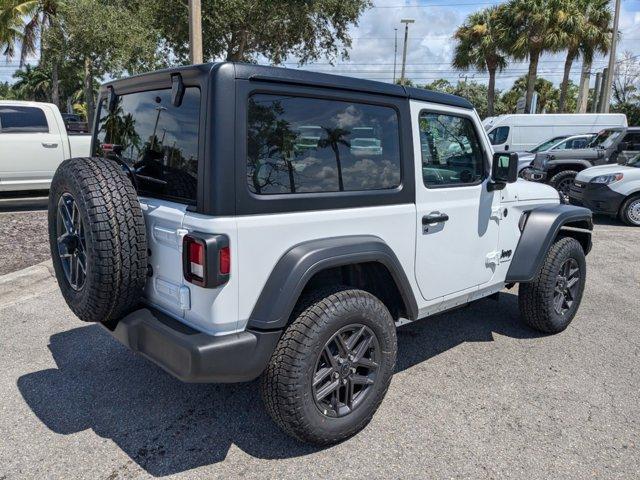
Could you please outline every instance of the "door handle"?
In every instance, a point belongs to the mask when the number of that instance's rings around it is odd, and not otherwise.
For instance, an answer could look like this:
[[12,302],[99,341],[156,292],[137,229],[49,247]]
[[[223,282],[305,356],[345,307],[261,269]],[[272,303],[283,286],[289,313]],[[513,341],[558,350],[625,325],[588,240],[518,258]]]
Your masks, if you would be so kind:
[[447,214],[438,212],[434,212],[427,215],[423,216],[422,220],[422,224],[425,225],[445,222],[449,220],[449,216]]
[[58,144],[56,143],[50,143],[42,142],[42,146],[45,148],[57,148]]

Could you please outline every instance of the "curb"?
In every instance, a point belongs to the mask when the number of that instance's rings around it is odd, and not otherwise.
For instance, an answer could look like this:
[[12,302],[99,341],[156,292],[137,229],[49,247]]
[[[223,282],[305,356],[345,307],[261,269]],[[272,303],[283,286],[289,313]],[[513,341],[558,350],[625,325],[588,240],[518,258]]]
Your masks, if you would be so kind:
[[54,272],[51,260],[47,260],[36,265],[0,276],[0,308],[32,298],[45,290],[50,290],[52,286],[48,281],[55,278]]

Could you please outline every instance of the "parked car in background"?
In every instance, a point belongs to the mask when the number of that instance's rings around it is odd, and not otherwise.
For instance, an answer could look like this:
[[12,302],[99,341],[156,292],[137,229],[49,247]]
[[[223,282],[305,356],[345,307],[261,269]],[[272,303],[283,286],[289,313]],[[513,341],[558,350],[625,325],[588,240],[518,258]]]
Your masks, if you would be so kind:
[[599,213],[619,218],[629,225],[640,226],[640,153],[629,158],[620,156],[620,162],[616,164],[610,164],[597,166],[586,169],[578,173],[569,193],[570,204],[588,207],[595,213]]
[[61,113],[66,128],[69,133],[89,133],[88,122],[84,121],[80,116],[76,114],[66,113]]
[[583,134],[589,132],[596,132],[606,128],[627,127],[627,116],[623,114],[514,114],[487,118],[483,124],[488,133],[493,148],[495,152],[508,151],[529,151],[540,143],[552,138],[567,135]]
[[0,101],[0,191],[41,190],[48,189],[54,173],[60,163],[66,159],[76,157],[86,157],[90,154],[91,134],[72,134],[68,132],[59,109],[54,104],[19,101]]
[[573,149],[584,148],[595,138],[597,134],[591,133],[587,134],[569,136],[565,135],[554,137],[539,144],[530,150],[523,152],[518,152],[519,156],[519,172],[522,176],[524,169],[530,167],[537,153],[556,150]]
[[587,148],[582,149],[550,151],[537,153],[531,168],[524,171],[523,176],[526,180],[541,181],[547,183],[557,189],[565,200],[568,201],[569,191],[578,172],[597,165],[608,164],[614,164],[634,156],[640,149],[640,127],[604,129],[591,141]]

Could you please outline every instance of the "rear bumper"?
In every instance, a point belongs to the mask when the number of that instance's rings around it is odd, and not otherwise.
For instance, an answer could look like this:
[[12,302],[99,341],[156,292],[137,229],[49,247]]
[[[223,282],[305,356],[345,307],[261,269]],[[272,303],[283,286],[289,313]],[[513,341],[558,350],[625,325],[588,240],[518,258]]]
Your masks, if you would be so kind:
[[571,187],[569,195],[569,200],[571,204],[589,208],[592,212],[606,215],[617,216],[621,205],[625,197],[623,195],[613,191],[607,185],[576,181]]
[[249,381],[258,377],[266,366],[274,350],[282,332],[278,331],[263,332],[247,330],[240,333],[221,336],[211,336],[193,329],[155,310],[148,308],[142,308],[131,313],[119,321],[113,330],[107,329],[113,336],[130,349],[139,353],[182,381],[200,383],[225,383]]

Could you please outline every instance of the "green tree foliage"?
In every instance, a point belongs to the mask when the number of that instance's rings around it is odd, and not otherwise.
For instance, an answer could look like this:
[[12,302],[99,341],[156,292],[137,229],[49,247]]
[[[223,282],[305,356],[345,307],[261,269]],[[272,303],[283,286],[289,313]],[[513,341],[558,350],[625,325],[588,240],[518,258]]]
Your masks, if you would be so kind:
[[[254,61],[263,58],[273,63],[280,63],[288,56],[295,56],[302,63],[324,57],[330,60],[346,56],[351,44],[349,28],[357,23],[359,17],[372,3],[368,0],[317,0],[304,2],[297,0],[202,0],[204,59],[224,59],[236,61]],[[188,62],[188,29],[186,1],[166,0],[138,0],[133,3],[142,16],[149,18],[162,37],[165,50],[179,61]]]
[[512,0],[505,5],[504,25],[502,32],[502,41],[509,45],[509,54],[514,58],[520,60],[528,58],[529,64],[526,93],[526,108],[529,109],[536,83],[538,64],[541,55],[548,51],[559,51],[562,47],[560,29],[559,25],[565,19],[567,14],[563,9],[563,0]]
[[456,43],[453,62],[454,68],[465,71],[473,68],[482,72],[487,71],[489,75],[487,94],[487,114],[491,117],[494,113],[495,91],[495,82],[496,72],[502,70],[506,65],[506,53],[507,47],[502,43],[503,37],[499,34],[503,27],[504,7],[498,7],[494,6],[472,14],[466,20],[455,32],[454,37]]
[[[499,107],[499,100],[494,106],[494,113],[489,114],[488,93],[488,86],[474,81],[460,81],[455,85],[444,79],[439,79],[425,85],[424,88],[430,90],[457,95],[467,99],[473,104],[481,118],[495,114],[495,107]],[[498,99],[500,95],[500,91],[494,91]]]
[[155,31],[149,29],[145,21],[129,8],[125,1],[87,0],[75,0],[61,5],[56,19],[48,30],[46,40],[54,58],[65,60],[82,66],[83,90],[89,121],[93,120],[94,104],[94,79],[106,76],[117,77],[125,72],[133,74],[152,68],[162,63],[157,54],[158,37]]

